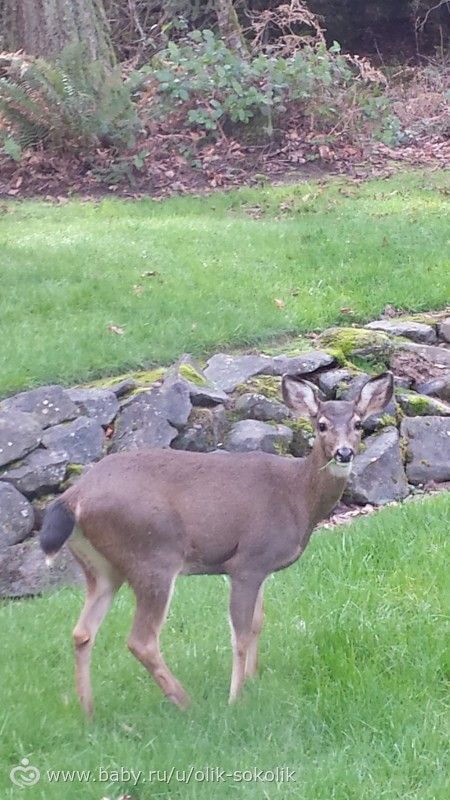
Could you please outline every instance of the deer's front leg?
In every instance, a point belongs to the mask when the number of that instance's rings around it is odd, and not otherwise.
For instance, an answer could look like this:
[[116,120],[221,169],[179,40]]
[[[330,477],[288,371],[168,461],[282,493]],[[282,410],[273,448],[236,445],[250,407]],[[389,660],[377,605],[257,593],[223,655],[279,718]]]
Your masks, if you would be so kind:
[[232,633],[233,661],[229,700],[230,704],[235,701],[242,688],[246,675],[246,667],[249,654],[253,665],[255,657],[255,646],[257,650],[257,636],[255,637],[252,627],[259,595],[264,576],[248,575],[242,576],[233,576],[231,583],[230,610],[230,621]]

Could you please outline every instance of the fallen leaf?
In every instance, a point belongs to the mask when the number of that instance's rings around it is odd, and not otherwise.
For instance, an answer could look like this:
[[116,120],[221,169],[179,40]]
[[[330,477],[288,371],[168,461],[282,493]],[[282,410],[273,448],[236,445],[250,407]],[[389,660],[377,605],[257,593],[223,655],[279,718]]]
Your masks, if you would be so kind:
[[154,270],[151,270],[141,273],[141,277],[155,277],[160,275],[160,273],[158,271]]
[[123,335],[125,332],[124,328],[120,326],[110,324],[107,329],[111,332],[119,335]]
[[275,297],[274,302],[276,307],[281,310],[284,308],[285,308],[285,303],[282,299],[276,298]]

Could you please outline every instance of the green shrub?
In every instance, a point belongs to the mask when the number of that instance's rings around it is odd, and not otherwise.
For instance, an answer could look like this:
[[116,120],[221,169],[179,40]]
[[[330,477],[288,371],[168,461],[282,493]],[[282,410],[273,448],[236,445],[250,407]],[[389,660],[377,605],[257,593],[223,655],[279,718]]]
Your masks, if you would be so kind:
[[129,88],[122,78],[119,68],[112,68],[101,62],[87,60],[84,46],[68,46],[53,64],[41,59],[26,59],[19,56],[12,59],[7,77],[0,79],[0,112],[7,121],[9,129],[6,136],[13,139],[19,147],[28,147],[41,143],[55,149],[67,151],[85,151],[100,146],[122,148],[132,144],[138,129],[138,119]]
[[[153,61],[153,76],[156,80],[157,89],[155,109],[162,116],[177,109],[189,126],[213,131],[227,124],[247,124],[256,118],[265,120],[266,132],[272,134],[275,120],[279,120],[290,104],[296,103],[307,116],[313,114],[319,123],[336,121],[342,111],[339,104],[339,92],[345,93],[357,84],[363,88],[367,83],[362,72],[362,61],[342,56],[336,43],[328,50],[324,44],[299,48],[290,56],[261,53],[246,58],[228,47],[209,30],[191,32],[183,41],[170,43]],[[377,71],[373,70],[370,80],[374,80]],[[351,100],[354,105],[354,91]]]

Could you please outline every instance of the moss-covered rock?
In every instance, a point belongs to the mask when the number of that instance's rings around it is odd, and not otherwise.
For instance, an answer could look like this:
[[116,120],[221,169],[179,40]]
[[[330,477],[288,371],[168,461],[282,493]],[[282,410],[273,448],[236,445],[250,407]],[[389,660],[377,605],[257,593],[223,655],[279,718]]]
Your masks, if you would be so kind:
[[450,416],[450,405],[436,398],[424,395],[418,394],[412,391],[403,390],[396,393],[397,402],[405,415],[410,417],[419,416]]
[[335,327],[327,330],[319,337],[320,346],[335,357],[339,363],[346,363],[354,357],[366,358],[387,364],[396,347],[392,338],[385,333],[355,327]]
[[281,399],[281,377],[275,376],[261,375],[250,379],[244,383],[240,384],[236,387],[235,392],[238,396],[247,393],[253,393],[262,395],[269,399]]
[[194,384],[198,386],[205,386],[207,383],[206,378],[192,366],[192,364],[184,363],[179,366],[179,375],[189,382]]

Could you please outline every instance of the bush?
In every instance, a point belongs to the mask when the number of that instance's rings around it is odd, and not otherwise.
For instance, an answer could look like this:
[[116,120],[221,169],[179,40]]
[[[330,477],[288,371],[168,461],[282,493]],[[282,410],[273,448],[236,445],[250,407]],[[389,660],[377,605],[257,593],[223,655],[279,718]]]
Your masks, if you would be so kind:
[[0,112],[7,125],[3,138],[11,144],[11,140],[15,141],[18,147],[28,147],[40,143],[56,150],[71,151],[88,151],[99,146],[122,148],[132,144],[139,126],[137,114],[128,85],[123,81],[119,68],[112,68],[100,62],[87,59],[83,45],[68,46],[54,63],[50,63],[41,58],[27,59],[21,56],[12,56],[6,77],[0,78]]
[[210,31],[193,31],[182,42],[173,42],[153,60],[153,77],[156,81],[156,110],[162,116],[177,110],[188,126],[211,131],[239,123],[246,125],[253,120],[264,121],[267,134],[272,135],[275,122],[280,123],[281,115],[293,104],[306,116],[314,118],[315,126],[331,127],[342,115],[342,101],[344,96],[355,107],[355,85],[361,90],[361,108],[366,100],[368,83],[382,83],[383,77],[375,70],[370,71],[366,62],[341,55],[339,46],[335,43],[329,50],[324,43],[298,48],[289,56],[261,53],[245,58],[227,46]]

